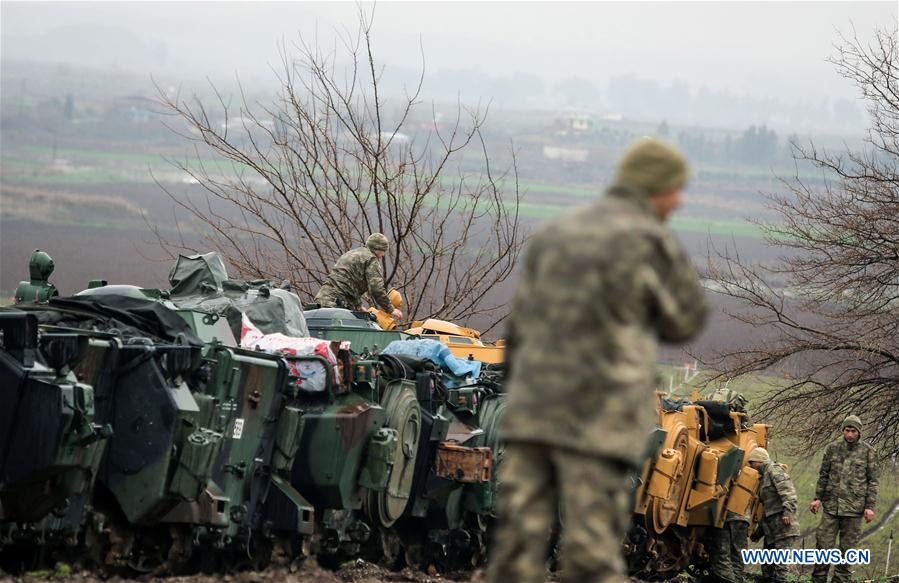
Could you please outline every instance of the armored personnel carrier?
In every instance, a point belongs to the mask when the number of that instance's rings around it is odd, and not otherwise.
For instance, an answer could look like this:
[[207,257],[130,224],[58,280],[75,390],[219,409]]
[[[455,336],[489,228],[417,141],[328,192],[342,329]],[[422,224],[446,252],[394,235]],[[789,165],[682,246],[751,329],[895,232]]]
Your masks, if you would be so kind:
[[708,528],[721,528],[729,512],[749,516],[754,524],[758,518],[756,512],[760,475],[747,464],[748,456],[755,447],[767,447],[769,426],[762,424],[749,424],[744,408],[725,401],[700,399],[695,391],[691,400],[672,399],[660,395],[658,404],[659,418],[658,426],[651,436],[642,473],[635,485],[632,524],[624,545],[630,573],[634,576],[653,579],[674,577],[686,568],[701,572],[709,556],[702,542]]
[[[334,326],[325,342],[313,339],[327,354],[270,353],[241,346],[245,316],[265,334],[301,339],[309,330],[297,296],[270,283],[231,280],[215,254],[181,258],[171,272],[169,291],[93,282],[85,292],[58,298],[48,281],[52,269],[42,269],[16,307],[0,309],[0,391],[5,403],[0,444],[0,566],[15,573],[56,557],[113,571],[169,573],[221,567],[261,568],[274,555],[296,561],[314,552],[324,559],[366,555],[394,564],[470,565],[482,559],[495,488],[494,459],[500,453],[496,432],[502,396],[494,382],[446,385],[440,365],[415,358],[377,354],[374,340],[357,354]],[[391,342],[384,331],[370,329],[384,345]]]

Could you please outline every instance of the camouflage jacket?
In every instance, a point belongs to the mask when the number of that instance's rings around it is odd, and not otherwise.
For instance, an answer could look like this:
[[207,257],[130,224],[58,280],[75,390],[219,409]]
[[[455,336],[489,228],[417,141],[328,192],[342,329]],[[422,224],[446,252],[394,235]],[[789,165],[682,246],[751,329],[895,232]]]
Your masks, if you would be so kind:
[[503,434],[507,440],[537,442],[636,464],[642,457],[645,440],[657,417],[653,403],[658,339],[681,343],[699,333],[708,310],[697,273],[676,238],[655,215],[646,193],[621,186],[610,189],[599,201],[545,224],[532,238],[525,260],[510,317],[507,345],[509,367],[508,398]]
[[339,299],[344,306],[353,309],[360,309],[362,296],[367,293],[373,305],[389,313],[394,309],[388,296],[378,259],[368,247],[363,246],[349,251],[340,257],[332,269],[316,297],[323,305],[331,303]]
[[816,498],[820,500],[826,513],[838,516],[861,516],[866,508],[873,510],[876,504],[878,492],[878,469],[875,450],[869,445],[861,441],[851,444],[842,438],[826,447],[823,457],[816,489]]
[[747,410],[746,405],[748,401],[744,395],[729,388],[718,388],[715,392],[708,396],[708,400],[727,403],[730,408],[731,412],[742,413],[741,422],[742,429],[752,429],[752,422]]
[[[763,519],[761,525],[764,535],[768,541],[778,540],[800,534],[798,515],[798,500],[794,484],[782,466],[769,461],[761,469],[762,476],[759,491],[759,499],[763,507]],[[792,524],[784,525],[781,520],[784,515],[792,518]]]

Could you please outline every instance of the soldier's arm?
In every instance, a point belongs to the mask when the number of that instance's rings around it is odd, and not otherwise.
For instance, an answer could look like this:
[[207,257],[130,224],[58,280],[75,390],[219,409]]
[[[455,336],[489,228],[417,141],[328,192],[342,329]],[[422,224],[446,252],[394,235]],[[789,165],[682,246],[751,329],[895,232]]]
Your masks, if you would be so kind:
[[776,489],[780,497],[783,507],[784,516],[796,517],[798,508],[798,500],[795,487],[792,481],[783,469],[779,469],[772,477]]
[[867,474],[867,485],[864,509],[874,510],[877,500],[879,485],[879,469],[874,450],[869,449],[868,453]]
[[819,475],[816,487],[815,499],[822,500],[825,494],[828,482],[831,466],[832,449],[829,445],[825,450],[822,460],[821,466],[819,471]]
[[366,277],[369,297],[376,306],[388,313],[393,312],[393,307],[390,301],[381,272],[378,260],[373,258],[366,265]]
[[701,330],[707,316],[708,308],[697,272],[683,248],[672,235],[666,234],[657,240],[653,255],[650,259],[650,270],[645,279],[654,309],[659,337],[667,342],[683,342],[689,340]]

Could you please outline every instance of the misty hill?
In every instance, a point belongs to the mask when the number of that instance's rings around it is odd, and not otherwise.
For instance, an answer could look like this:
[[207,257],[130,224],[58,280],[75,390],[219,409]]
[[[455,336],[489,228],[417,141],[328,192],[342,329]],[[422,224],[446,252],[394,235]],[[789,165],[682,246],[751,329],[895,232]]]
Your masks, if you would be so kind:
[[76,24],[56,28],[41,34],[23,36],[12,34],[3,36],[2,45],[3,61],[19,60],[55,63],[80,64],[91,63],[94,67],[127,70],[147,70],[164,64],[166,56],[163,46],[150,47],[138,36],[124,27],[96,24]]

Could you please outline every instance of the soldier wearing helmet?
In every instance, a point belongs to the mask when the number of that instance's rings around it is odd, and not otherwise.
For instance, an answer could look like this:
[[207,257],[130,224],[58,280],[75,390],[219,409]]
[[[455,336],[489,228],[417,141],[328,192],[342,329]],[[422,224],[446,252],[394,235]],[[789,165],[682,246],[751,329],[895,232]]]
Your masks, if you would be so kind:
[[683,342],[698,334],[707,311],[699,278],[680,243],[664,222],[680,203],[689,172],[686,159],[676,148],[658,139],[641,139],[621,158],[615,182],[597,202],[546,223],[531,239],[511,312],[507,345],[508,397],[501,433],[505,441],[498,499],[499,517],[488,573],[490,582],[543,583],[551,530],[561,522],[561,575],[563,581],[626,581],[621,545],[629,517],[627,477],[641,462],[641,447],[654,425],[654,370],[658,341]]
[[[873,520],[878,491],[878,470],[875,450],[869,445],[861,441],[862,423],[858,416],[850,415],[841,423],[842,437],[827,446],[823,457],[816,489],[816,498],[810,503],[810,512],[816,513],[823,508],[821,521],[817,529],[817,547],[825,549],[835,548],[838,539],[841,552],[856,547],[860,540],[862,516],[868,523]],[[850,565],[835,565],[833,581],[842,582],[851,580]],[[826,583],[830,565],[820,564],[814,568],[812,578],[815,583]]]
[[[766,449],[757,446],[750,454],[748,460],[749,465],[761,474],[761,480],[758,497],[763,509],[763,518],[752,538],[754,541],[764,536],[764,549],[788,549],[794,546],[800,534],[798,515],[798,500],[794,484],[783,467],[772,461]],[[787,581],[788,569],[785,564],[763,564],[762,571],[765,581],[778,583]]]
[[315,297],[315,302],[324,307],[337,307],[360,311],[362,295],[367,294],[373,305],[390,314],[397,320],[403,319],[403,313],[391,303],[381,270],[380,259],[384,257],[389,247],[389,242],[386,236],[380,233],[373,233],[366,240],[365,246],[350,250],[339,258]]

